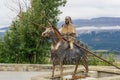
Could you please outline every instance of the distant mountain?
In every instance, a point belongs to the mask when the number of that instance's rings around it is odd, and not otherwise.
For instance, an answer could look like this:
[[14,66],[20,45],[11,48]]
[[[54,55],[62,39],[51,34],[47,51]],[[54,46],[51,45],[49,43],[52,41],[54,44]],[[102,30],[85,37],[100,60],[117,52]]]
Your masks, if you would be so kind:
[[88,46],[95,50],[103,50],[116,51],[120,51],[120,31],[114,31],[108,30],[110,31],[101,31],[99,32],[93,31],[90,33],[82,34],[78,34],[77,40],[81,40],[86,43],[88,44]]
[[4,32],[0,32],[0,37],[3,37],[4,36]]
[[[96,26],[97,27],[106,26],[110,27],[108,26],[120,26],[120,17],[99,17],[99,18],[85,19],[79,19],[73,20],[73,23],[77,26],[75,27],[89,26]],[[64,22],[63,21],[59,23],[58,24],[59,28]]]
[[4,28],[0,28],[0,32],[2,30],[6,30],[5,31],[9,29],[9,27],[2,27]]
[[5,32],[6,31],[10,28],[7,26],[5,27],[0,28],[0,37],[3,37]]

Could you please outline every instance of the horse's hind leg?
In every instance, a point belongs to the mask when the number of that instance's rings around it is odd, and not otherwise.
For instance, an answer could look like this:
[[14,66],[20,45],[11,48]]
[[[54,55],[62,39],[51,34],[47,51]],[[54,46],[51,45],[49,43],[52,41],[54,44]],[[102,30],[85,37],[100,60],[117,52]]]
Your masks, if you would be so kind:
[[52,77],[54,77],[55,65],[56,64],[53,64],[52,69]]
[[63,80],[63,64],[61,60],[60,63],[60,77],[61,79],[59,80]]
[[78,61],[76,61],[76,64],[74,72],[72,76],[72,80],[76,80],[77,77],[76,74],[78,66]]
[[84,57],[83,59],[84,59],[86,65],[85,69],[86,67],[86,69],[87,74],[89,70],[88,67],[88,63],[87,58]]
[[88,76],[88,70],[89,72],[88,66],[88,62],[84,56],[81,61],[86,70],[85,75]]

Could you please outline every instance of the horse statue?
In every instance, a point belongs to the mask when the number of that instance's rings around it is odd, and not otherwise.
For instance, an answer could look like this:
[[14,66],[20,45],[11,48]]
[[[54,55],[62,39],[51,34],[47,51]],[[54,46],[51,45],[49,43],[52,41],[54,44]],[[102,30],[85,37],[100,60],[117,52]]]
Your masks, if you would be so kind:
[[[86,77],[88,73],[88,64],[87,55],[85,51],[79,48],[74,45],[73,44],[73,48],[72,50],[70,49],[68,41],[66,41],[63,39],[62,38],[59,33],[56,33],[56,30],[52,27],[48,27],[50,28],[46,28],[46,29],[42,34],[43,37],[50,37],[52,41],[51,50],[51,59],[53,63],[53,66],[52,77],[54,77],[54,73],[55,67],[56,65],[60,65],[60,77],[62,80],[63,76],[63,65],[66,64],[74,64],[76,65],[74,70],[73,77],[71,78],[74,78],[75,74],[76,74],[79,63],[81,62],[83,66],[84,66],[86,71],[85,70]],[[85,47],[82,43],[78,42],[76,43],[79,44],[81,46]],[[74,80],[76,79],[73,79]]]

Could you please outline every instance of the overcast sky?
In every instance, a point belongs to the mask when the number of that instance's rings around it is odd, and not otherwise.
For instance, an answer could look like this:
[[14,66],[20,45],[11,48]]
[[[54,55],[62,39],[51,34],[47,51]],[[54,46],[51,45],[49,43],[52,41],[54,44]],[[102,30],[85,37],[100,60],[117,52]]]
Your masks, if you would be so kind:
[[68,15],[72,17],[74,19],[79,19],[77,18],[84,19],[88,19],[98,17],[120,17],[120,0],[68,0],[68,4],[67,2],[66,7],[61,8],[62,12],[63,12],[60,16],[60,20],[64,19],[65,16]]
[[[63,13],[62,14],[58,16],[60,20],[60,21],[64,20],[65,16],[71,16],[72,19],[88,19],[98,17],[120,17],[120,0],[66,0],[68,1],[65,7],[61,7],[60,9]],[[15,4],[13,4],[11,0],[0,0],[0,26],[2,26],[10,24],[11,20],[16,16],[16,13],[11,11],[7,6],[9,6],[6,4],[13,5],[14,5],[15,8]]]

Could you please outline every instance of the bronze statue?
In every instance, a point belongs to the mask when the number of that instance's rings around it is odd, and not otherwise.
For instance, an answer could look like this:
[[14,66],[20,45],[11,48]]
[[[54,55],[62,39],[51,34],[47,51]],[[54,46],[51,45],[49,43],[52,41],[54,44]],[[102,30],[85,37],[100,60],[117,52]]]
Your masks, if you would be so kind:
[[47,19],[48,21],[51,25],[51,27],[47,28],[42,34],[42,36],[47,37],[45,36],[49,36],[52,40],[51,51],[51,58],[53,62],[53,66],[52,77],[54,77],[54,73],[55,67],[56,65],[60,65],[60,76],[62,80],[63,74],[63,64],[74,64],[76,65],[73,76],[73,80],[77,79],[75,77],[75,76],[78,66],[79,63],[81,62],[85,68],[86,70],[85,75],[88,76],[88,65],[87,54],[88,56],[87,52],[88,53],[98,58],[111,65],[119,69],[120,69],[119,67],[104,59],[100,57],[89,51],[86,47],[87,46],[80,43],[77,40],[74,44],[73,42],[73,47],[72,51],[70,48],[69,50],[69,44],[68,40],[63,37],[62,36],[61,34],[55,26]]
[[[74,64],[76,65],[73,76],[74,77],[76,73],[78,66],[80,62],[82,63],[86,70],[86,75],[87,77],[88,69],[88,65],[86,53],[85,51],[79,48],[74,45],[73,46],[73,50],[71,50],[69,49],[69,45],[68,41],[66,41],[63,39],[61,37],[60,33],[59,33],[54,29],[52,28],[54,27],[50,27],[46,29],[42,34],[42,36],[47,37],[45,36],[49,36],[52,40],[51,51],[51,58],[53,62],[53,68],[52,77],[54,77],[54,73],[55,67],[56,65],[60,65],[60,76],[62,79],[63,75],[63,64]],[[79,43],[80,47],[82,44]],[[84,45],[83,46],[84,48]]]
[[70,45],[70,49],[73,49],[73,43],[76,42],[76,32],[75,25],[73,24],[70,16],[66,16],[65,20],[65,24],[62,25],[62,28],[61,33],[63,37],[67,39]]

